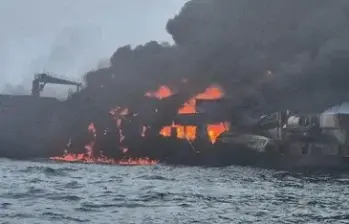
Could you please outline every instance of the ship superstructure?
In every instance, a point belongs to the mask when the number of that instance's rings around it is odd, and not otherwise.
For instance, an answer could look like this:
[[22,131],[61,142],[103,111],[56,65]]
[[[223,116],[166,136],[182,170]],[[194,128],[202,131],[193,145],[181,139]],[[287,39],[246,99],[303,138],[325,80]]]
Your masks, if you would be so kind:
[[232,148],[236,155],[235,164],[261,165],[276,168],[338,168],[349,167],[348,159],[349,153],[349,146],[348,142],[349,138],[349,113],[338,109],[349,105],[345,104],[331,108],[322,113],[318,114],[303,115],[289,111],[278,112],[262,117],[252,125],[248,127],[243,131],[239,130],[234,130],[223,133],[217,140],[219,144]]

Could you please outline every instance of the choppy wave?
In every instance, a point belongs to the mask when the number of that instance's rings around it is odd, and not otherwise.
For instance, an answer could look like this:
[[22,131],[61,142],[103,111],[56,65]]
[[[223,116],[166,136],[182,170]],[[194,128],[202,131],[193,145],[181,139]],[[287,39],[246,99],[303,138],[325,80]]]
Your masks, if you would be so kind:
[[25,169],[19,170],[20,172],[29,173],[43,173],[48,175],[52,175],[63,176],[67,175],[67,171],[68,172],[76,171],[76,169],[70,168],[56,168],[56,169],[51,167],[45,166],[31,166],[27,167]]
[[172,167],[166,166],[144,167],[109,166],[85,164],[67,164],[2,160],[0,170],[3,185],[0,189],[0,215],[2,223],[185,223],[326,223],[345,222],[349,217],[347,198],[349,194],[349,174],[307,174],[269,171],[258,169],[236,167],[216,168]]

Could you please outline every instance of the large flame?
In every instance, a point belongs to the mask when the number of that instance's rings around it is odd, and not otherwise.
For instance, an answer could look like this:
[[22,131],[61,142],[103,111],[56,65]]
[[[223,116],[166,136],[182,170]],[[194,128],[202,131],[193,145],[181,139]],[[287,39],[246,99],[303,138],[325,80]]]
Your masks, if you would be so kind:
[[[178,114],[193,114],[197,113],[196,108],[196,99],[205,99],[210,100],[223,98],[224,94],[222,90],[219,86],[213,85],[209,87],[203,92],[198,94],[194,97],[185,102],[183,106],[178,110]],[[194,126],[186,126],[173,124],[170,126],[165,126],[160,132],[160,134],[166,137],[171,136],[172,128],[175,128],[176,132],[177,138],[183,139],[194,140],[196,139],[197,132],[197,128]],[[212,143],[215,143],[216,138],[223,132],[229,130],[229,125],[225,122],[215,124],[207,124],[206,130],[209,138]],[[167,92],[169,96],[173,93],[164,91],[160,89],[171,90],[167,87],[162,86],[155,94],[159,94],[157,98],[165,98],[167,95],[160,95]]]
[[[85,145],[85,153],[76,154],[71,153],[66,150],[62,156],[54,157],[50,157],[51,160],[71,162],[94,163],[118,164],[121,165],[153,165],[158,163],[158,161],[147,158],[129,158],[120,160],[108,158],[100,151],[98,156],[93,155],[96,150],[95,145],[97,134],[96,126],[91,122],[88,126],[88,131],[92,137],[92,140]],[[197,113],[196,108],[196,99],[202,99],[213,100],[222,98],[224,94],[220,87],[212,85],[203,92],[190,99],[178,110],[178,114],[193,114]],[[188,125],[180,125],[173,123],[172,125],[163,127],[159,134],[170,137],[173,133],[178,139],[186,139],[192,141],[196,139],[197,135],[197,127]],[[127,147],[123,145],[126,136],[123,134],[122,125],[125,115],[129,115],[129,110],[126,108],[117,107],[109,112],[114,117],[120,140],[120,152],[126,155],[128,151]],[[217,124],[206,124],[206,129],[207,135],[212,143],[215,143],[216,138],[224,131],[229,130],[229,126],[228,122],[222,122]],[[167,86],[161,86],[155,91],[146,93],[145,96],[161,99],[167,98],[175,93]],[[140,135],[145,138],[148,127],[142,125]]]

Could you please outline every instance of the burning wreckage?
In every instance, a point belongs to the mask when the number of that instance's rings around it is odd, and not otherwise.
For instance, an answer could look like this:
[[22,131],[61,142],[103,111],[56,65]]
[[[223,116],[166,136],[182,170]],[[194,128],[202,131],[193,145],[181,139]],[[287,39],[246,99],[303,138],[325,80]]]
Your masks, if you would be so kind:
[[191,98],[179,109],[172,106],[174,101],[184,97],[165,86],[160,86],[157,91],[145,93],[141,104],[133,108],[117,108],[96,114],[86,116],[89,105],[84,107],[77,104],[76,94],[72,94],[65,102],[52,98],[40,97],[40,92],[47,83],[74,85],[79,88],[82,84],[56,78],[47,74],[38,74],[33,82],[32,96],[0,95],[1,109],[0,123],[4,131],[0,134],[1,143],[0,156],[19,159],[24,158],[46,157],[57,161],[135,165],[151,165],[159,163],[212,166],[245,165],[279,169],[308,168],[346,168],[349,164],[347,158],[349,153],[348,138],[349,116],[346,109],[349,105],[345,104],[331,108],[320,114],[301,115],[290,111],[277,112],[254,119],[238,119],[229,108],[229,98],[219,86],[211,85],[202,93]]

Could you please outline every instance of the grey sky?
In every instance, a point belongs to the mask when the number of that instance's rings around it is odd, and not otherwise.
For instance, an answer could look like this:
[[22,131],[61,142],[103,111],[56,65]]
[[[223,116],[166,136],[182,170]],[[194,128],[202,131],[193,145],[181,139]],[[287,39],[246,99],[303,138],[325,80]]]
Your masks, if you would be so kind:
[[0,5],[0,72],[1,76],[0,89],[6,84],[16,85],[21,84],[30,85],[34,72],[49,71],[67,77],[76,78],[91,68],[95,68],[100,61],[109,58],[118,46],[129,44],[142,44],[150,40],[167,41],[172,42],[171,38],[166,32],[165,27],[167,20],[177,13],[187,0],[53,0],[1,0]]

